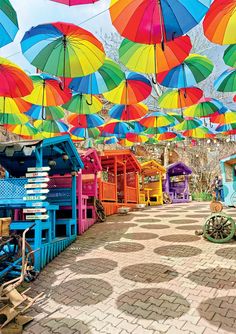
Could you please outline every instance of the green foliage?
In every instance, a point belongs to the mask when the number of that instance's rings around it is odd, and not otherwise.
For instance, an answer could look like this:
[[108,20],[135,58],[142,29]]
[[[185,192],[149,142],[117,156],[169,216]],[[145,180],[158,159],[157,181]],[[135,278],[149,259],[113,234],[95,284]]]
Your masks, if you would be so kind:
[[212,195],[210,193],[204,192],[196,192],[192,193],[192,198],[193,200],[202,201],[211,201],[212,199]]

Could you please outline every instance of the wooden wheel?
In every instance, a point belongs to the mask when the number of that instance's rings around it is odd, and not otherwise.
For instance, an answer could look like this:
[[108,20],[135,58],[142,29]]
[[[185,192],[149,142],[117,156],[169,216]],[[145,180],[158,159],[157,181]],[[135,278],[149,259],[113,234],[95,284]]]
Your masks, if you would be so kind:
[[216,213],[212,215],[206,220],[203,230],[204,234],[204,235],[209,241],[217,243],[224,243],[229,241],[234,237],[236,228],[234,220],[229,216],[223,213]]
[[169,195],[165,192],[163,194],[163,200],[164,204],[171,204],[172,202],[172,201]]
[[106,216],[104,207],[102,203],[99,199],[95,199],[95,208],[97,216],[99,221],[104,222],[106,220]]
[[212,213],[222,212],[221,211],[223,210],[223,206],[221,202],[219,201],[213,200],[210,204],[210,209]]

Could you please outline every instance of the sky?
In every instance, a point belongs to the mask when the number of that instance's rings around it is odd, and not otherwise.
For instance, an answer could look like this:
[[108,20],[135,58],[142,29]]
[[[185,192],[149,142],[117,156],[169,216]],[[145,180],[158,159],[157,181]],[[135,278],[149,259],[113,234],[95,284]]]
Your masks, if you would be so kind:
[[[10,0],[17,13],[19,25],[20,28],[14,42],[0,49],[0,56],[7,58],[21,66],[25,70],[30,73],[33,69],[31,66],[21,53],[20,42],[25,32],[33,26],[44,23],[60,21],[73,23],[79,25],[95,34],[97,37],[101,29],[104,31],[109,32],[115,31],[111,22],[108,9],[110,1],[108,0],[102,0],[90,5],[83,5],[70,7],[48,0]],[[106,11],[95,18],[91,18],[104,11]]]

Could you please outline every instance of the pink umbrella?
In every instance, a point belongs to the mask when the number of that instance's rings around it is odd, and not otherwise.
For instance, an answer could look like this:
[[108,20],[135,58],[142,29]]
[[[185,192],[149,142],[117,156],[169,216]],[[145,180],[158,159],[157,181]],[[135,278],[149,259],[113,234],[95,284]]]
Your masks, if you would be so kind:
[[80,5],[85,4],[89,4],[97,2],[99,0],[50,0],[56,2],[70,6]]

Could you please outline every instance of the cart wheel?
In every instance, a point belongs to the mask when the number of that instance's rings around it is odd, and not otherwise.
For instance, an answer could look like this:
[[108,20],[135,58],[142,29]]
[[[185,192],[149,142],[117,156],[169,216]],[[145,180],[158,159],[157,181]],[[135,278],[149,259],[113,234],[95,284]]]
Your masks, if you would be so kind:
[[171,204],[172,202],[171,197],[167,194],[169,193],[164,192],[163,195],[163,200],[164,204]]
[[212,242],[219,243],[224,243],[229,241],[234,237],[236,228],[234,220],[229,216],[223,213],[216,213],[207,218],[207,219],[203,228],[204,236],[206,238],[210,241]]
[[99,199],[95,199],[95,208],[97,216],[99,221],[104,222],[106,220],[106,216],[104,207],[102,203]]
[[212,213],[222,212],[221,211],[223,210],[223,206],[221,202],[219,201],[213,200],[210,204],[210,209]]

